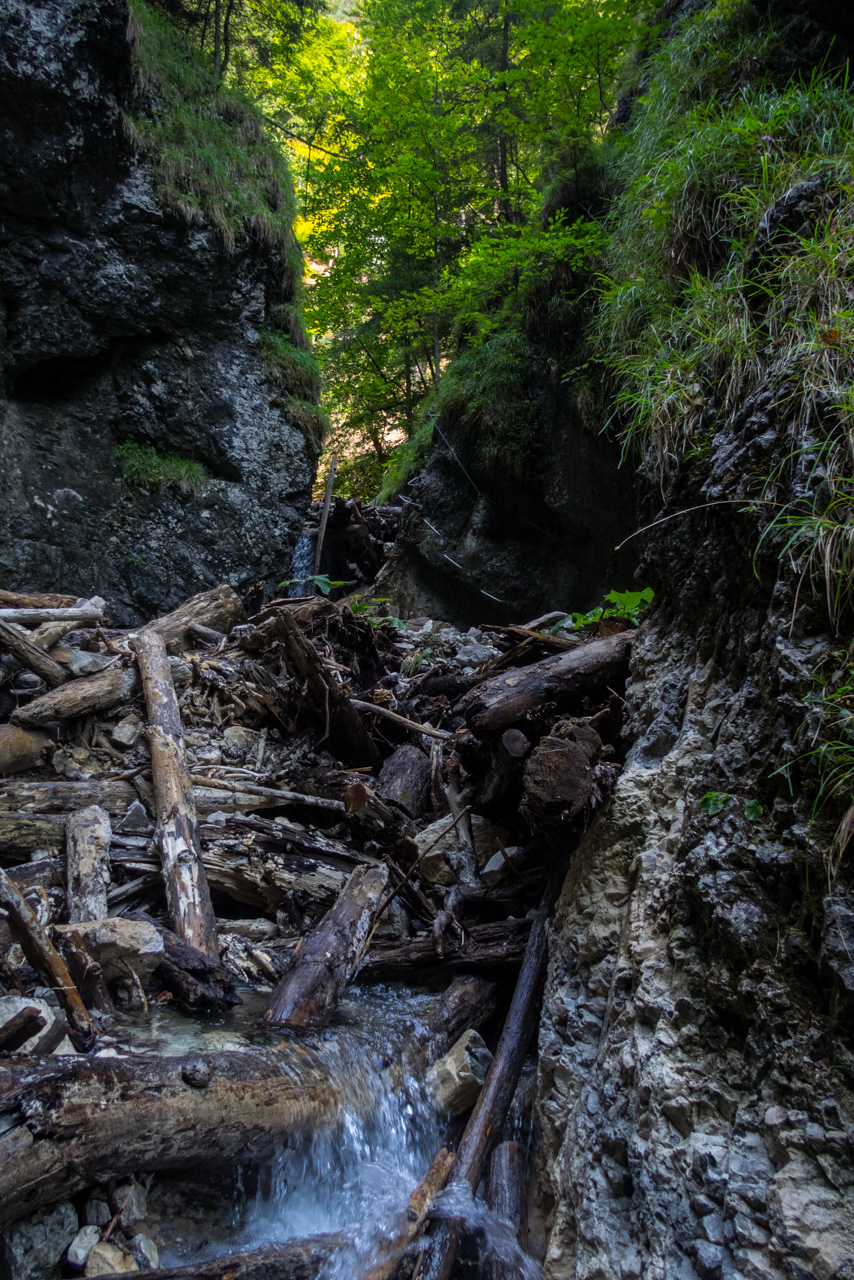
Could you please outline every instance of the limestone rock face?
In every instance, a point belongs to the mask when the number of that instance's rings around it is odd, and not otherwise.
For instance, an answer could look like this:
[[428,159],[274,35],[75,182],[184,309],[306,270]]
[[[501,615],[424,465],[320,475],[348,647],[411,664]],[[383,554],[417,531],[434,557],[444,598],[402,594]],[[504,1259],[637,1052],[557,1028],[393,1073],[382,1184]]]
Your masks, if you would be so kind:
[[[0,157],[0,475],[0,580],[6,588],[57,589],[105,595],[116,623],[129,624],[224,580],[235,586],[285,578],[308,498],[315,465],[301,433],[289,423],[259,363],[259,338],[268,304],[289,300],[274,253],[246,237],[227,253],[211,228],[185,226],[157,202],[148,163],[123,140],[122,111],[130,106],[132,75],[126,5],[120,0],[8,0],[0,14],[0,48],[16,55],[0,56],[0,105],[4,143]],[[114,449],[128,440],[202,463],[211,479],[201,493],[132,489],[124,482]]]
[[61,1275],[61,1263],[72,1239],[77,1234],[78,1218],[73,1205],[67,1201],[62,1201],[35,1214],[25,1221],[17,1223],[7,1229],[0,1243],[0,1256],[4,1272],[18,1280],[53,1280]]

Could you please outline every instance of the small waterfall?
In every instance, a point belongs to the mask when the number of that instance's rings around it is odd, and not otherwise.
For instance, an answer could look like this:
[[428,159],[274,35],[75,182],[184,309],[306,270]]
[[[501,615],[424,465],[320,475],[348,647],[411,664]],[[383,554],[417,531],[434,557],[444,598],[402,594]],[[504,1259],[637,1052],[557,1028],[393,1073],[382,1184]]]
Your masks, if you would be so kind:
[[288,591],[288,596],[292,598],[312,594],[312,585],[309,580],[314,571],[314,561],[317,533],[316,529],[302,533],[295,547],[288,577],[292,581]]

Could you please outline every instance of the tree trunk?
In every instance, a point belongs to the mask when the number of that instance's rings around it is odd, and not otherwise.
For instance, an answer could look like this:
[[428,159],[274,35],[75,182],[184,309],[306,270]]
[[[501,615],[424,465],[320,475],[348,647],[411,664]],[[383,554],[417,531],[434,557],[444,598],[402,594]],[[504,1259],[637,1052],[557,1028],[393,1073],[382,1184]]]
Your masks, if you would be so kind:
[[13,712],[12,723],[28,728],[37,727],[59,720],[78,717],[92,712],[108,710],[129,700],[137,692],[139,685],[138,675],[134,667],[112,667],[96,674],[75,679],[45,694]]
[[152,632],[161,636],[169,653],[180,653],[183,649],[192,647],[192,625],[197,624],[226,633],[237,623],[246,621],[245,612],[241,601],[231,587],[224,584],[211,590],[192,597],[171,613],[162,616],[145,625],[139,634],[144,635]]
[[515,919],[465,927],[465,942],[445,937],[444,957],[438,957],[432,936],[427,934],[402,942],[375,938],[366,956],[361,972],[364,977],[374,979],[388,979],[431,970],[450,972],[479,972],[490,974],[498,966],[519,964],[523,956],[530,929],[530,919]]
[[264,1021],[277,1026],[302,1027],[337,1006],[339,989],[350,980],[363,957],[378,909],[388,884],[388,870],[384,867],[360,868],[355,870],[336,903],[313,930],[302,938],[291,958],[288,970],[276,988],[264,1016]]
[[[516,1141],[504,1141],[496,1147],[490,1158],[486,1181],[485,1196],[488,1208],[512,1225],[517,1242],[524,1249],[527,1245],[527,1171],[524,1151]],[[504,1259],[490,1258],[484,1268],[486,1280],[516,1280],[518,1269]]]
[[215,919],[201,857],[192,784],[184,755],[182,726],[163,637],[155,630],[139,633],[132,643],[138,658],[148,712],[148,737],[151,753],[157,824],[155,836],[161,856],[168,905],[174,933],[207,956],[217,959],[217,943]]
[[77,624],[98,622],[103,619],[103,608],[91,605],[80,607],[52,608],[0,607],[0,621],[33,627],[52,622]]
[[297,1048],[176,1057],[66,1058],[8,1061],[0,1078],[0,1109],[14,1126],[0,1136],[0,1226],[97,1182],[146,1170],[201,1167],[270,1159],[280,1148],[283,1138],[333,1124],[339,1115],[340,1084],[330,1083],[318,1057],[303,1045]]
[[107,889],[110,879],[110,851],[111,827],[109,814],[95,804],[73,813],[66,824],[67,879],[68,918],[70,923],[104,919],[107,915]]
[[628,675],[628,664],[635,633],[630,631],[593,641],[563,654],[545,659],[523,669],[512,669],[486,681],[464,696],[455,706],[455,712],[463,712],[470,727],[479,735],[509,727],[546,702],[556,703],[559,710],[579,710],[582,697],[599,698]]

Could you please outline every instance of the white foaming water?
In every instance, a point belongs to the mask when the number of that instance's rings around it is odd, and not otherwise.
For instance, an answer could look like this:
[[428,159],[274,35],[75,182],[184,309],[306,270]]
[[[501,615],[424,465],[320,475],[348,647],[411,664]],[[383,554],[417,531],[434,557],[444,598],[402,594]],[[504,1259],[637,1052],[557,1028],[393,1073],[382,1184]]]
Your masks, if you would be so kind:
[[436,1199],[431,1210],[431,1218],[462,1222],[465,1234],[476,1239],[480,1273],[519,1280],[541,1280],[542,1268],[518,1244],[513,1224],[506,1218],[490,1210],[484,1202],[473,1195],[467,1181],[450,1184]]
[[297,597],[309,593],[310,584],[307,580],[314,571],[314,563],[316,539],[317,534],[309,534],[303,533],[298,540],[295,547],[288,577],[292,580],[288,593],[290,597]]

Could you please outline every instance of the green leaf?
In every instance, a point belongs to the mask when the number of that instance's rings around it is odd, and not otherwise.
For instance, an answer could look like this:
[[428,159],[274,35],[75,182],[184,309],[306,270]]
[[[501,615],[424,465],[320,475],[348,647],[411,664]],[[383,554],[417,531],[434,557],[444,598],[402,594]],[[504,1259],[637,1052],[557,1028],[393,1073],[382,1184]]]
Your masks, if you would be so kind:
[[711,816],[721,813],[730,797],[728,793],[720,793],[713,791],[708,791],[701,799],[699,803],[699,807]]
[[763,806],[757,800],[753,799],[748,802],[744,808],[744,816],[750,822],[754,822],[759,820],[763,813]]

